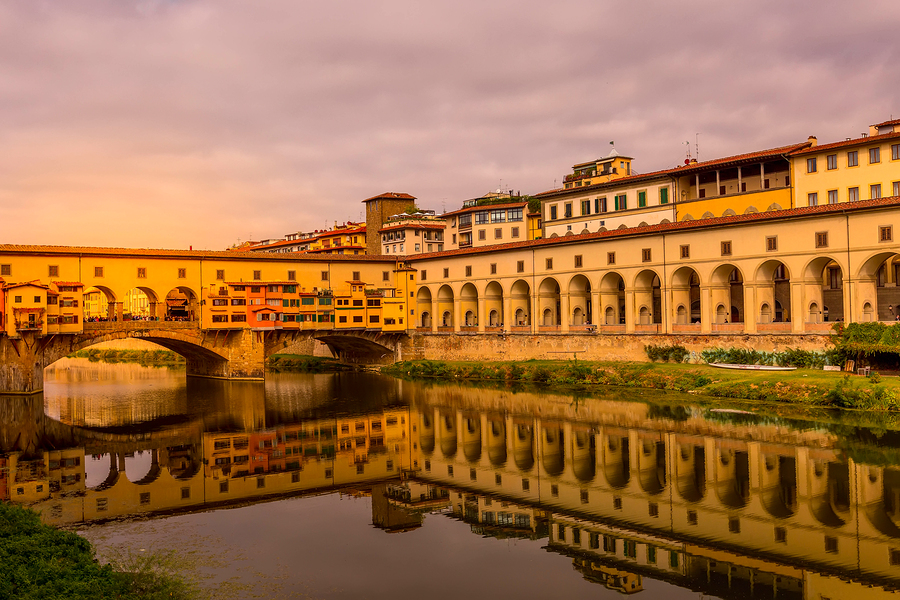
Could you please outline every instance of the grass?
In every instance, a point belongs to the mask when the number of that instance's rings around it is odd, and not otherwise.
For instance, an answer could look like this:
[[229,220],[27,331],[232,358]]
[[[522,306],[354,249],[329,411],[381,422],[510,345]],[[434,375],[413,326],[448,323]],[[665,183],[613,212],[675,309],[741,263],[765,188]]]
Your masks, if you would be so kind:
[[669,363],[619,363],[576,361],[536,361],[483,363],[462,362],[414,361],[399,363],[383,368],[382,373],[403,377],[454,380],[525,382],[556,386],[575,385],[606,385],[687,392],[713,397],[796,404],[824,407],[853,408],[883,411],[900,411],[900,378],[863,378],[842,373],[812,369],[778,372],[726,370],[700,365]]
[[276,354],[271,356],[266,363],[266,368],[271,371],[278,372],[282,371],[301,372],[326,372],[344,370],[348,368],[337,361],[329,358],[292,354]]
[[137,557],[127,557],[117,565],[100,565],[89,542],[75,533],[63,531],[41,523],[38,514],[26,508],[0,502],[0,598],[15,598],[19,600],[143,599],[150,600],[164,599],[181,600],[196,598],[199,592],[179,574],[177,560],[167,555],[149,555]]

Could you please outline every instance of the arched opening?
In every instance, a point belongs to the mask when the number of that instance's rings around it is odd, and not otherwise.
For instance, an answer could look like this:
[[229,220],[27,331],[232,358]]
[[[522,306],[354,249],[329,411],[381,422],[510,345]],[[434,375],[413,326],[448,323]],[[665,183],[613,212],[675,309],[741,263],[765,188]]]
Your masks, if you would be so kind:
[[437,295],[438,310],[440,315],[439,327],[444,329],[453,328],[455,324],[453,316],[454,304],[454,294],[452,288],[448,285],[442,285],[439,289]]
[[489,317],[488,327],[501,327],[504,325],[503,320],[503,291],[501,286],[497,281],[492,281],[486,286],[484,295],[485,299],[485,309],[488,313]]
[[497,468],[506,464],[507,458],[506,421],[501,417],[496,418],[490,418],[488,424],[488,451],[490,463]]
[[[843,273],[843,269],[839,262],[830,256],[822,256],[811,260],[803,270],[804,290],[808,304],[805,317],[807,326],[845,320]],[[822,324],[822,329],[828,326]]]
[[541,445],[541,449],[542,463],[546,474],[552,476],[557,476],[563,473],[565,466],[564,439],[564,433],[562,428],[557,426],[550,426],[542,428]]
[[740,508],[746,505],[749,499],[750,491],[749,468],[749,457],[746,451],[736,450],[729,448],[719,448],[715,471],[717,496],[722,504],[734,508]]
[[679,495],[688,502],[696,502],[702,499],[706,493],[706,470],[705,449],[702,444],[679,443],[675,459],[675,474]]
[[762,469],[760,469],[760,490],[762,502],[767,512],[776,518],[785,518],[793,515],[797,509],[797,480],[796,459],[792,456],[784,456],[773,453],[766,453],[761,455]]
[[[897,284],[900,276],[900,256],[893,253],[881,252],[867,259],[859,271],[859,282],[854,292],[855,305],[862,307],[861,321],[900,321],[900,288]],[[867,312],[866,304],[870,305]]]
[[531,325],[531,293],[529,284],[523,280],[517,280],[513,285],[510,292],[513,313],[515,317],[514,327],[527,327]]
[[604,325],[609,326],[613,326],[624,325],[626,316],[625,303],[625,282],[621,275],[615,272],[609,272],[600,280],[600,303],[603,308],[604,314]]
[[629,438],[624,436],[610,435],[605,437],[604,443],[602,449],[602,461],[604,473],[608,484],[612,487],[618,489],[625,488],[630,480],[630,471]]
[[445,458],[452,458],[456,455],[458,444],[456,429],[456,415],[448,411],[442,411],[440,414],[438,435],[440,440],[440,445],[442,453]]
[[118,309],[121,305],[117,298],[116,294],[109,288],[104,286],[97,286],[86,289],[83,294],[83,319],[90,322],[99,321],[116,320],[118,317]]
[[435,446],[435,432],[433,415],[427,412],[422,412],[419,425],[420,433],[419,441],[421,449],[426,456],[430,456],[434,452]]
[[555,327],[560,325],[560,286],[556,280],[548,277],[542,281],[538,289],[539,310],[542,317],[541,325],[545,327]]
[[655,271],[648,269],[640,272],[635,279],[634,286],[634,301],[638,311],[638,324],[644,327],[661,324],[663,315],[662,306],[661,281]]
[[577,430],[573,432],[573,440],[572,457],[573,471],[577,479],[582,482],[588,482],[592,481],[596,473],[596,446],[595,435],[588,431]]
[[712,271],[711,278],[711,292],[712,302],[715,307],[715,325],[721,325],[744,322],[745,309],[744,292],[744,279],[740,269],[730,264],[723,264]]
[[466,283],[462,288],[460,292],[460,300],[461,310],[464,316],[464,326],[469,327],[476,327],[478,324],[478,294],[475,286],[471,283]]
[[419,316],[418,326],[423,329],[432,329],[432,295],[430,289],[426,287],[420,287],[417,292],[416,297],[416,309]]
[[638,457],[638,467],[640,484],[643,491],[649,494],[654,495],[661,493],[665,488],[667,482],[666,471],[666,449],[665,442],[657,439],[645,438],[640,440],[640,451]]
[[521,471],[528,472],[533,468],[534,462],[533,426],[529,423],[515,423],[514,427],[513,444],[513,452],[516,465]]
[[479,461],[481,457],[482,441],[482,434],[480,417],[477,415],[465,415],[463,418],[463,429],[462,433],[463,441],[463,450],[466,460],[470,462],[475,462]]
[[166,306],[165,321],[196,321],[199,315],[199,309],[197,296],[190,288],[183,286],[179,286],[169,291],[166,296],[165,301]]
[[592,312],[591,289],[590,281],[583,275],[579,274],[572,278],[568,285],[569,297],[569,305],[572,317],[571,322],[572,325],[578,326],[592,323]]
[[832,527],[839,527],[845,524],[850,518],[850,479],[849,464],[845,463],[827,462],[821,459],[813,459],[812,464],[812,469],[808,471],[809,477],[809,487],[810,511],[820,523]]
[[[786,328],[774,324],[791,322],[791,302],[790,273],[782,262],[775,260],[770,260],[762,264],[757,271],[756,277],[757,287],[757,301],[759,309],[758,325],[760,330],[772,329],[781,330]],[[768,311],[762,310],[765,304]]]
[[[672,289],[672,298],[676,308],[675,323],[677,327],[686,327],[691,326],[692,329],[700,326],[703,318],[700,299],[699,275],[695,270],[689,267],[682,267],[673,272]],[[684,311],[680,315],[677,311],[677,307],[684,307]]]
[[159,320],[160,314],[157,295],[150,288],[142,287],[135,287],[128,291],[123,297],[122,308],[123,320]]

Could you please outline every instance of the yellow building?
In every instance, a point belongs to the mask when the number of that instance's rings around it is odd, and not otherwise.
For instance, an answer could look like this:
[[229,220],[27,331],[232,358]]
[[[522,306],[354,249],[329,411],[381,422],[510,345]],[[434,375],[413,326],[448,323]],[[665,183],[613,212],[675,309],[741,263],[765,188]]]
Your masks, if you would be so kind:
[[816,145],[814,137],[812,146],[791,153],[791,157],[795,179],[794,185],[796,206],[802,207],[849,202],[893,196],[900,196],[900,118],[870,126],[870,134],[857,138],[828,144]]
[[308,252],[313,253],[327,254],[360,255],[366,253],[366,223],[358,223],[348,222],[341,225],[337,225],[330,230],[320,233],[316,239],[311,242]]

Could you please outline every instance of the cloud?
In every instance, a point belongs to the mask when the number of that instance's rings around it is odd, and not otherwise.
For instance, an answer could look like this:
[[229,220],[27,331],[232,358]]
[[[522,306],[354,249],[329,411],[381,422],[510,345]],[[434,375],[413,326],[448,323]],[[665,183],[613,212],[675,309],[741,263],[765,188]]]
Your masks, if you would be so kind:
[[892,114],[900,65],[891,32],[900,18],[900,3],[882,0],[854,5],[828,1],[811,5],[781,2],[643,1],[624,3],[572,0],[557,2],[355,2],[309,3],[284,0],[251,3],[235,0],[88,0],[78,3],[46,0],[0,6],[0,242],[222,248],[240,239],[273,237],[360,216],[362,199],[386,190],[411,192],[426,207],[450,209],[501,184],[530,194],[552,187],[574,163],[604,155],[611,139],[645,172],[671,166],[683,160],[685,145],[699,133],[701,159],[798,142],[815,133],[824,142],[855,135]]

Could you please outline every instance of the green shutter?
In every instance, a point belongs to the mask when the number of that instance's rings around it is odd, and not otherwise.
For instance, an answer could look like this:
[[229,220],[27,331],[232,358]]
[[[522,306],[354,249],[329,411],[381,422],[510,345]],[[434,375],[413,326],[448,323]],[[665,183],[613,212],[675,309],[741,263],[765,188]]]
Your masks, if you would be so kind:
[[666,187],[660,189],[660,204],[667,204],[668,202],[668,188]]
[[646,207],[646,192],[641,191],[638,195],[639,207]]
[[614,198],[614,210],[619,210],[619,197],[617,194]]

